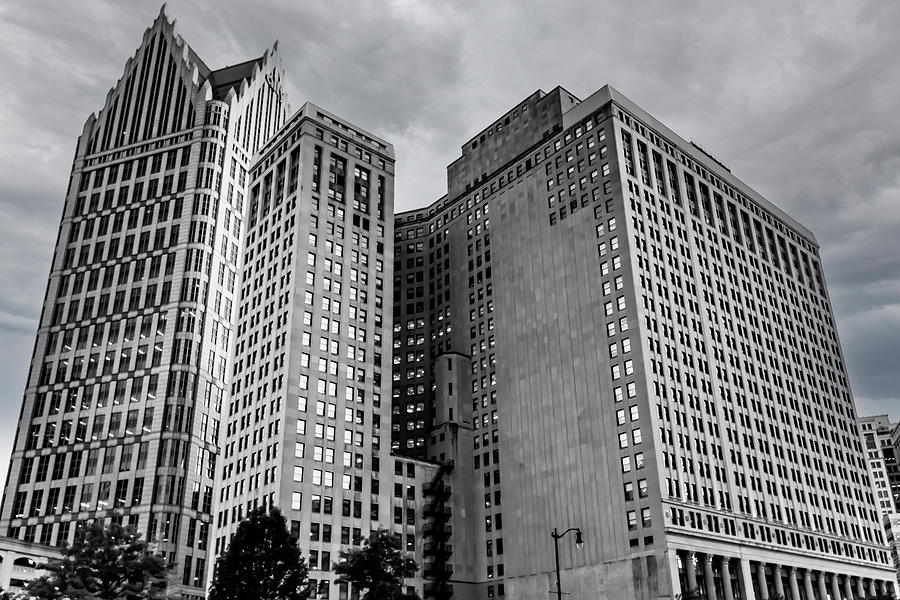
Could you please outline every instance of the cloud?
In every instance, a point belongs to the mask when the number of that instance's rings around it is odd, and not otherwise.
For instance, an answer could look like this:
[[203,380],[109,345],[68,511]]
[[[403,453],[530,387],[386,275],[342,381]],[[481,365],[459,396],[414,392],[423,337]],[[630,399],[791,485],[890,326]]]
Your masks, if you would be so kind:
[[[308,99],[395,143],[397,154],[396,206],[403,210],[426,205],[446,192],[445,166],[458,155],[460,145],[532,91],[561,85],[582,98],[609,82],[687,139],[695,139],[731,167],[734,173],[817,233],[853,384],[861,413],[889,410],[899,419],[900,372],[889,360],[900,355],[896,301],[900,287],[900,174],[900,114],[895,110],[900,91],[900,4],[852,0],[825,3],[803,0],[727,3],[693,0],[676,4],[663,0],[634,3],[584,1],[544,2],[405,1],[344,3],[280,0],[249,5],[235,0],[202,3],[176,0],[168,4],[178,30],[213,69],[257,56],[279,38],[291,104],[295,109]],[[87,115],[99,108],[158,11],[157,2],[146,2],[15,0],[0,7],[0,83],[4,100],[0,105],[0,287],[0,343],[17,342],[1,351],[23,357],[32,347],[15,338],[35,329],[76,139]],[[0,397],[3,417],[17,414],[21,390],[7,386]]]

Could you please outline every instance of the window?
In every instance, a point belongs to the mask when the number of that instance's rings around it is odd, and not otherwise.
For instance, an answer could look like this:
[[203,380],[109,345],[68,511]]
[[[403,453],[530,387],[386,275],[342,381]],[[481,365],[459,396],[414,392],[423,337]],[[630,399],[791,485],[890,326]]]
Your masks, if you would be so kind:
[[626,473],[631,471],[631,457],[626,456],[621,458],[622,472]]
[[294,510],[301,510],[302,504],[302,492],[292,492],[291,507]]
[[640,453],[636,453],[634,456],[635,462],[635,468],[638,469],[643,469],[644,467],[644,455],[641,451]]
[[637,524],[636,511],[627,511],[627,522],[629,531],[637,529]]

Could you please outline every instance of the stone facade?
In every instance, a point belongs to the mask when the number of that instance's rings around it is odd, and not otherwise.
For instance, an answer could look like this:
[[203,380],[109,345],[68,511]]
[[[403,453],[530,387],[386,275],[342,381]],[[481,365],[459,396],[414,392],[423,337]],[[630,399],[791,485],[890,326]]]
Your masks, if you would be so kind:
[[680,137],[618,92],[606,86],[583,101],[560,88],[531,95],[463,146],[460,158],[448,167],[448,194],[426,208],[397,214],[395,243],[394,450],[433,457],[442,403],[436,382],[441,354],[456,351],[471,360],[468,398],[473,408],[473,498],[479,501],[471,544],[453,551],[474,559],[474,597],[545,598],[555,583],[551,529],[582,528],[585,548],[561,539],[562,588],[572,598],[672,598],[692,587],[710,598],[790,598],[861,597],[893,586],[890,564],[820,262],[818,244],[811,232],[742,182],[704,150]]

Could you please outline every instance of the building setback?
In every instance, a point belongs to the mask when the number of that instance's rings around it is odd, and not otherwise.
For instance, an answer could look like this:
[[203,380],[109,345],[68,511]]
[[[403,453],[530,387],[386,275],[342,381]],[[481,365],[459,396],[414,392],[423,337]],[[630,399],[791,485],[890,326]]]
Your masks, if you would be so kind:
[[[560,88],[531,95],[470,140],[448,170],[448,194],[426,208],[396,215],[392,443],[396,451],[452,463],[445,466],[469,484],[453,488],[457,499],[448,527],[467,532],[444,557],[458,598],[543,599],[555,587],[552,529],[582,528],[583,550],[569,536],[560,540],[563,591],[571,598],[670,598],[697,587],[713,599],[861,597],[895,588],[815,238],[808,230],[732,175],[730,170],[699,147],[681,138],[608,85],[583,101]],[[471,408],[471,426],[460,423],[453,430],[472,437],[470,468],[446,453],[447,402]],[[448,378],[449,358],[467,373]],[[473,565],[457,576],[456,563]]]

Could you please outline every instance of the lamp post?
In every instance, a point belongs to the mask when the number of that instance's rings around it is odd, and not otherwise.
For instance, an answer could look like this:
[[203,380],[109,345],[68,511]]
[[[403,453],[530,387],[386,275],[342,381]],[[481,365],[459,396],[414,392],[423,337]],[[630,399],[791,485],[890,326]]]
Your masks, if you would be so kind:
[[559,542],[559,539],[563,537],[568,533],[574,531],[576,535],[576,547],[580,550],[583,546],[583,535],[580,528],[570,528],[560,534],[555,527],[551,533],[555,546],[556,581],[556,590],[557,600],[562,600],[562,596],[560,580]]

